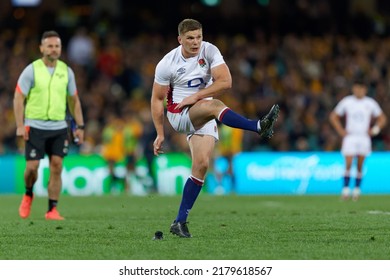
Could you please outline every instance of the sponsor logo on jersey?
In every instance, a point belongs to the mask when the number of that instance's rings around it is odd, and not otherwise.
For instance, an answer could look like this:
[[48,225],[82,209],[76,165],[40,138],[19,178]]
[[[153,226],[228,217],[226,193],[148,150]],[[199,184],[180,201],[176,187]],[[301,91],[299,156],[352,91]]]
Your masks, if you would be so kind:
[[185,73],[186,71],[186,70],[183,66],[181,69],[180,67],[177,71],[178,75],[181,75]]

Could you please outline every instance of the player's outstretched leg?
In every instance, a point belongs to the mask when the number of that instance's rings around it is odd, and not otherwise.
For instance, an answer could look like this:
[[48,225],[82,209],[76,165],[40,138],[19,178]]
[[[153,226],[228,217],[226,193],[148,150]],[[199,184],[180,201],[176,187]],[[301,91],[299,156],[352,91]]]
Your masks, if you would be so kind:
[[258,133],[262,137],[271,138],[273,135],[273,127],[278,117],[280,109],[279,110],[279,105],[275,104],[267,114],[259,120],[251,120],[244,117],[232,111],[230,108],[226,107],[220,112],[217,119],[222,123],[226,125],[231,127],[238,128]]

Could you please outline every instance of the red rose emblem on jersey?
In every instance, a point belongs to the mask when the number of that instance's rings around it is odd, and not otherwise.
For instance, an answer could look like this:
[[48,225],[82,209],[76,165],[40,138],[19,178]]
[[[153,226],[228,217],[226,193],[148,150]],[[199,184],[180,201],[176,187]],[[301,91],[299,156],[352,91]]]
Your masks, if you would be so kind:
[[202,57],[201,60],[200,58],[198,62],[201,67],[207,66],[206,65],[206,63],[204,59]]

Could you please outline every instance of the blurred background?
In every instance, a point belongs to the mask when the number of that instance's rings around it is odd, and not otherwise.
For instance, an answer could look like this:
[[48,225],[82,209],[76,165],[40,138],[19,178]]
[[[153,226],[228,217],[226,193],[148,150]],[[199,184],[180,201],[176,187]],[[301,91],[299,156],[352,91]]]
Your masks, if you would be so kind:
[[[17,79],[26,65],[40,57],[39,46],[42,31],[55,30],[61,35],[63,46],[62,58],[74,70],[84,113],[86,128],[86,143],[80,147],[74,146],[72,152],[84,155],[99,155],[107,162],[114,165],[128,157],[143,161],[145,168],[153,169],[156,164],[151,151],[155,134],[150,114],[150,101],[155,65],[168,51],[177,46],[177,25],[183,18],[195,18],[203,24],[204,39],[218,46],[231,70],[233,81],[232,91],[221,98],[228,106],[249,118],[256,119],[267,112],[272,104],[280,103],[281,114],[276,126],[274,137],[269,141],[260,141],[257,135],[220,126],[221,142],[217,145],[216,158],[225,158],[217,169],[232,173],[230,165],[233,157],[240,152],[303,152],[316,155],[321,152],[339,152],[341,140],[329,124],[328,115],[341,98],[350,93],[351,78],[358,72],[363,72],[369,88],[369,96],[375,97],[390,120],[390,2],[385,0],[368,1],[362,0],[180,0],[161,1],[89,0],[5,0],[0,3],[0,156],[22,155],[24,144],[16,139],[12,102]],[[165,152],[188,152],[185,136],[177,135],[167,124]],[[373,151],[386,152],[390,145],[390,125],[373,139]],[[158,172],[154,170],[149,186],[156,189]],[[135,166],[128,166],[127,170],[134,170]]]

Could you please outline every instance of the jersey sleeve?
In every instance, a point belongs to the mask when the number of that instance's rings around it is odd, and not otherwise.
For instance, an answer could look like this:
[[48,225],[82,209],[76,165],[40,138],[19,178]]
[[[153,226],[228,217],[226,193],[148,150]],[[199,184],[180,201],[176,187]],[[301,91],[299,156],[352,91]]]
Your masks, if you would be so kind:
[[17,82],[16,90],[21,92],[26,97],[32,87],[34,86],[34,73],[32,64],[29,64],[22,72]]
[[206,55],[207,60],[210,62],[210,68],[213,68],[220,65],[225,63],[225,62],[221,53],[218,48],[214,45],[213,44],[209,44],[207,48]]
[[381,115],[383,111],[382,110],[378,103],[379,102],[376,102],[373,98],[372,100],[372,107],[373,107],[372,111],[372,115],[375,117],[377,117]]
[[334,110],[335,113],[339,116],[343,116],[345,115],[345,111],[346,107],[347,99],[346,100],[345,98],[341,100],[336,106]]
[[68,95],[73,96],[78,94],[77,88],[76,84],[75,75],[73,71],[69,66],[68,69],[68,85],[67,87]]
[[164,58],[156,65],[155,76],[154,80],[157,84],[164,85],[169,85],[170,83],[170,70],[167,63],[165,61],[167,60]]

